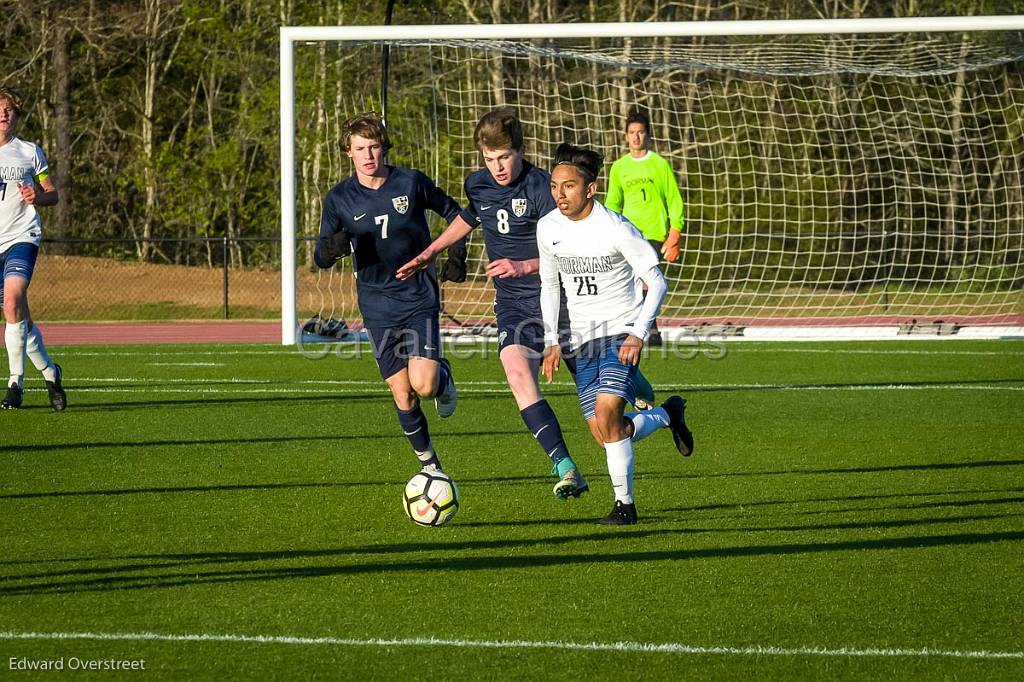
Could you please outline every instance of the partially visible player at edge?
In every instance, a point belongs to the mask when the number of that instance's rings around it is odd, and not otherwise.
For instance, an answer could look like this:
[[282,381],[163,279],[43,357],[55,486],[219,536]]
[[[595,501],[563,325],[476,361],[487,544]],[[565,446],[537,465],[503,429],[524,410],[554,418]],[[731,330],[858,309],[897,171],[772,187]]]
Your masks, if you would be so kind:
[[23,110],[21,98],[9,88],[0,86],[0,269],[4,275],[0,298],[6,323],[4,337],[9,367],[9,377],[6,393],[0,405],[4,409],[16,409],[22,406],[25,356],[29,357],[36,368],[42,372],[47,388],[51,407],[56,411],[63,411],[68,404],[62,384],[62,370],[48,355],[40,331],[31,318],[27,294],[41,243],[41,219],[36,206],[54,206],[58,201],[58,192],[48,173],[48,165],[40,146],[14,136],[14,130]]
[[[625,138],[630,152],[614,162],[611,167],[605,204],[608,208],[625,216],[669,263],[675,262],[680,256],[680,238],[684,220],[684,205],[674,173],[667,160],[650,149],[651,143],[650,119],[643,112],[633,111],[626,119]],[[648,346],[662,345],[656,319],[652,326]]]
[[[659,429],[670,428],[676,448],[686,457],[693,452],[693,437],[685,422],[685,400],[672,395],[661,407],[625,415],[625,403],[632,400],[633,382],[644,344],[667,289],[655,252],[633,225],[595,200],[602,157],[594,151],[562,143],[557,150],[550,188],[558,208],[540,219],[537,226],[542,311],[545,327],[543,370],[550,383],[561,359],[557,328],[560,288],[565,290],[574,342],[578,342],[576,383],[581,406],[590,431],[603,442],[615,497],[614,508],[598,522],[607,525],[636,524],[637,514],[633,496],[634,442],[642,439]],[[646,299],[640,282],[649,287]]]
[[466,179],[464,188],[468,203],[461,215],[463,221],[453,224],[419,255],[399,270],[398,277],[408,277],[430,263],[442,249],[461,242],[475,226],[482,225],[489,261],[486,270],[496,289],[495,310],[499,333],[499,357],[522,420],[552,463],[552,471],[558,479],[552,492],[561,499],[578,497],[590,488],[570,454],[556,416],[540,390],[537,377],[543,346],[543,328],[540,321],[539,297],[540,285],[537,270],[536,221],[555,207],[550,193],[548,173],[524,159],[524,142],[521,124],[511,108],[500,108],[485,114],[475,126],[474,141],[482,155],[485,167],[470,174]]
[[432,266],[402,281],[395,277],[395,270],[430,244],[431,236],[424,211],[430,209],[450,222],[459,220],[460,206],[421,171],[386,165],[385,156],[391,145],[387,131],[379,115],[366,112],[344,122],[339,145],[353,163],[355,174],[332,188],[324,198],[319,236],[314,257],[318,267],[327,268],[351,252],[356,276],[358,303],[381,375],[391,391],[400,424],[422,467],[441,470],[441,463],[429,433],[428,422],[420,406],[420,398],[434,398],[439,416],[448,418],[456,409],[457,393],[450,363],[441,356],[438,284]]

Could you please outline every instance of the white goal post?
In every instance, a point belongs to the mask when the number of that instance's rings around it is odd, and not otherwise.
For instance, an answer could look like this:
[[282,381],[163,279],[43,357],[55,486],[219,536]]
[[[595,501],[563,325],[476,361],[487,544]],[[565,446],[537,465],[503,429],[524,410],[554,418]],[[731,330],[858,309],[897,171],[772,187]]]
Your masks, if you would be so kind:
[[[653,39],[745,36],[754,37],[777,36],[815,36],[931,34],[981,32],[1024,32],[1024,15],[1001,16],[891,18],[885,19],[832,19],[810,20],[674,22],[531,25],[443,25],[299,27],[281,27],[280,32],[280,119],[281,191],[281,338],[283,346],[296,344],[298,317],[296,279],[297,266],[296,231],[298,202],[296,178],[299,170],[296,163],[296,71],[295,50],[297,45],[312,43],[364,44],[385,41],[391,44],[428,44],[436,42],[453,41],[460,44],[490,41],[506,44],[510,41],[554,41],[561,40],[596,41],[604,39],[629,43],[630,39]],[[804,307],[800,312],[793,312],[792,302],[811,295],[806,292],[814,289],[814,276],[825,287],[836,287],[850,281],[848,262],[842,265],[844,281],[834,273],[839,266],[824,263],[840,243],[857,243],[849,249],[853,260],[872,261],[873,272],[883,267],[875,261],[875,250],[892,248],[886,240],[901,239],[885,228],[878,228],[868,219],[855,213],[864,206],[871,208],[878,199],[863,199],[856,206],[848,207],[835,198],[844,192],[853,193],[861,190],[851,187],[826,187],[816,160],[808,159],[804,150],[802,159],[783,159],[784,166],[795,169],[781,181],[785,190],[804,192],[808,197],[821,195],[821,203],[795,207],[773,206],[763,215],[751,215],[737,234],[706,235],[707,244],[717,244],[719,239],[748,255],[742,265],[734,268],[732,264],[718,260],[687,265],[705,273],[720,269],[733,269],[728,288],[717,281],[713,297],[708,279],[684,281],[680,275],[678,290],[671,292],[676,298],[677,317],[684,325],[691,319],[685,311],[706,305],[714,298],[714,305],[720,305],[723,313],[712,316],[717,321],[748,319],[750,308],[730,307],[723,300],[734,301],[744,297],[767,298],[784,295],[781,290],[790,289],[786,303],[760,308],[766,319],[786,318],[791,312],[796,315],[792,322],[799,325],[800,315],[826,314],[838,306],[854,306],[861,319],[870,319],[877,303],[866,303],[862,300],[865,290],[886,298],[886,311],[893,292],[888,288],[882,293],[877,281],[861,274],[862,279],[849,289],[862,297],[857,299],[848,296],[839,304],[837,298],[828,298],[824,303],[815,298],[813,303],[801,303]],[[928,305],[933,305],[938,313],[956,317],[962,308],[944,304],[949,300],[941,296],[955,289],[959,302],[966,297],[984,301],[968,312],[993,320],[1012,320],[1020,317],[1020,288],[1024,282],[1024,271],[1019,266],[1024,262],[1019,253],[1023,248],[1020,235],[1000,233],[1005,229],[1003,222],[983,222],[988,232],[984,246],[970,246],[985,254],[982,264],[974,254],[965,256],[975,269],[983,268],[986,275],[963,275],[964,268],[960,266],[959,274],[946,274],[950,281],[963,280],[967,284],[941,282],[942,286],[922,287],[928,291],[914,293],[921,306],[900,308],[908,318],[916,313],[925,318]],[[1024,198],[1022,188],[1023,161],[1017,155],[1019,148],[1011,142],[1010,152],[986,165],[986,173],[997,172],[1004,181],[997,187],[990,185],[970,189],[982,207],[943,206],[944,198],[932,196],[927,188],[908,187],[895,189],[893,203],[879,208],[879,212],[890,214],[910,197],[918,196],[935,205],[935,213],[940,214],[946,209],[949,218],[991,213],[992,205],[1009,203],[1012,216],[1024,215]],[[836,223],[845,212],[849,220],[867,225],[865,235],[859,235],[845,229],[823,235],[815,232],[782,234],[773,230],[784,230],[788,222],[817,221],[823,225]],[[811,258],[816,260],[814,265],[808,265],[800,249],[786,243],[777,248],[777,254],[768,262],[748,257],[760,248],[759,244],[773,244],[779,240],[798,243],[807,240],[817,240],[821,243]],[[579,58],[594,63],[632,63],[632,58],[606,57],[600,51]],[[551,50],[545,46],[523,50],[522,60],[539,59]],[[593,134],[591,139],[612,140],[611,145],[622,134],[616,127]],[[446,190],[461,202],[461,177],[450,179]],[[1020,117],[1024,118],[1024,94],[1015,94],[1010,99],[1010,105],[1018,108]],[[957,249],[952,236],[939,238],[937,249]],[[917,216],[911,212],[908,217],[890,216],[895,222],[913,227]],[[995,133],[996,141],[984,140],[983,144],[1001,145],[1013,132]],[[760,196],[763,203],[773,187],[752,187],[752,195]],[[781,148],[784,142],[779,140],[793,131],[772,131],[773,144]],[[815,118],[820,114],[804,111],[798,107],[799,111],[786,113],[787,116]],[[812,126],[795,130],[798,135],[823,134]],[[811,275],[795,277],[789,274],[798,268],[810,268]],[[627,103],[620,101],[614,105],[615,120],[621,122],[620,112]],[[685,135],[684,125],[677,128],[663,128],[670,135]],[[666,62],[666,72],[686,70],[685,66]],[[469,155],[475,159],[476,149],[461,149],[451,152]],[[1021,78],[1020,62],[1014,62],[1013,79]],[[896,141],[897,154],[914,154]],[[917,173],[924,175],[934,172],[934,168],[924,169],[915,166]],[[767,115],[772,115],[773,95],[768,98]],[[719,64],[710,64],[707,69],[720,71],[726,68]],[[774,272],[770,279],[761,279],[767,269]],[[742,95],[737,94],[737,107],[744,106]],[[696,242],[687,242],[687,249],[699,248]],[[659,132],[659,123],[654,115],[651,122]],[[769,170],[765,175],[770,186],[773,173]],[[639,64],[641,69],[652,70],[651,64]],[[901,264],[887,263],[890,272]],[[738,225],[741,220],[733,215],[729,220]],[[613,159],[605,148],[606,164]],[[709,223],[716,219],[707,214],[703,219]],[[751,159],[742,159],[740,165],[754,163]],[[368,66],[367,74],[375,74],[374,66]],[[888,170],[892,176],[908,172]],[[673,144],[683,141],[668,139],[664,143]],[[878,92],[868,92],[868,96],[878,98]],[[1006,257],[1007,252],[1013,255],[1012,264]],[[673,159],[673,166],[681,172],[679,165]],[[432,168],[420,168],[430,175]],[[806,168],[807,174],[801,177],[801,168]],[[890,188],[881,188],[878,192],[887,193]],[[698,55],[691,64],[701,63]],[[600,62],[605,59],[616,59],[620,61]],[[465,311],[476,310],[467,304]],[[999,250],[998,255],[992,256],[994,248]],[[694,145],[704,144],[703,140],[697,140]],[[546,145],[560,140],[546,140]],[[837,135],[844,135],[848,132],[840,130]],[[322,196],[321,188],[317,188],[316,193]],[[766,223],[777,221],[776,227]],[[926,112],[920,116],[934,116]],[[707,196],[714,194],[710,188]],[[654,55],[657,60],[665,57]]]

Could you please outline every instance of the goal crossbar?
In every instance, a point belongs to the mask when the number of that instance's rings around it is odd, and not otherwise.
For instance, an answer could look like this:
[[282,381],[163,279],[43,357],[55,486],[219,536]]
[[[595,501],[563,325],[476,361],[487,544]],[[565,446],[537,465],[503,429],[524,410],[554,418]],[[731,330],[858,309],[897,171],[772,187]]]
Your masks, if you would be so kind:
[[965,32],[976,31],[1024,31],[1024,15],[991,15],[985,16],[736,21],[618,23],[419,25],[335,26],[285,26],[280,29],[280,99],[282,316],[281,321],[282,345],[295,345],[297,332],[296,301],[296,204],[294,47],[296,43],[326,41],[349,42],[389,41],[474,40],[683,37],[692,36],[734,36]]

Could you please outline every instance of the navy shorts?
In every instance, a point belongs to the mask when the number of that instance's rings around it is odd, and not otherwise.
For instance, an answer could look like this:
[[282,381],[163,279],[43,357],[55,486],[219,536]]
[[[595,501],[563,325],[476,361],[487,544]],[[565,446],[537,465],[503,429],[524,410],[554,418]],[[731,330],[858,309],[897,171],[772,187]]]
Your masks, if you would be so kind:
[[499,352],[508,346],[515,345],[523,346],[536,353],[539,358],[544,350],[544,329],[539,307],[536,299],[528,299],[521,301],[500,301],[495,304],[495,312],[498,331],[498,342]]
[[[39,249],[37,245],[30,243],[16,243],[0,255],[0,268],[4,280],[10,277],[18,277],[30,282],[34,271]],[[0,307],[3,302],[3,288],[0,284]]]
[[576,353],[576,383],[579,400],[585,419],[589,420],[595,416],[597,394],[604,393],[619,396],[629,403],[633,403],[635,399],[633,384],[633,379],[638,370],[638,366],[622,364],[619,358],[619,351],[628,334],[621,334],[616,336],[599,338],[586,343]]
[[[527,348],[530,352],[530,357],[542,358],[545,346],[543,321],[539,304],[539,297],[515,301],[499,301],[495,303],[495,312],[498,331],[498,342],[499,354],[506,346],[517,345]],[[575,354],[571,347],[571,341],[568,325],[568,316],[563,299],[559,322],[559,344],[561,348],[563,360],[571,373],[575,376]]]
[[380,373],[385,380],[402,370],[408,368],[409,357],[421,357],[438,361],[441,357],[441,348],[439,322],[436,313],[429,313],[422,316],[411,318],[401,325],[389,327],[367,327],[366,329]]

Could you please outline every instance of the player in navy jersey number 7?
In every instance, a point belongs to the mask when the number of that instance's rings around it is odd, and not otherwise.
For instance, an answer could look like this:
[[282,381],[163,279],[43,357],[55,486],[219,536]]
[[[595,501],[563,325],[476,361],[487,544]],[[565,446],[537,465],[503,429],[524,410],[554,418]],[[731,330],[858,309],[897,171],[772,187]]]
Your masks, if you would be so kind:
[[381,118],[375,114],[361,114],[344,123],[340,143],[352,162],[356,174],[333,187],[324,198],[320,231],[315,253],[316,264],[323,268],[331,267],[338,259],[352,253],[358,303],[380,372],[391,391],[400,423],[422,467],[442,468],[420,405],[420,398],[433,398],[440,417],[448,417],[455,411],[457,395],[450,364],[441,355],[439,320],[439,294],[434,268],[427,268],[404,280],[395,277],[398,267],[423,250],[432,240],[424,211],[432,210],[450,223],[461,220],[459,205],[420,171],[387,165],[383,159],[391,144]]

